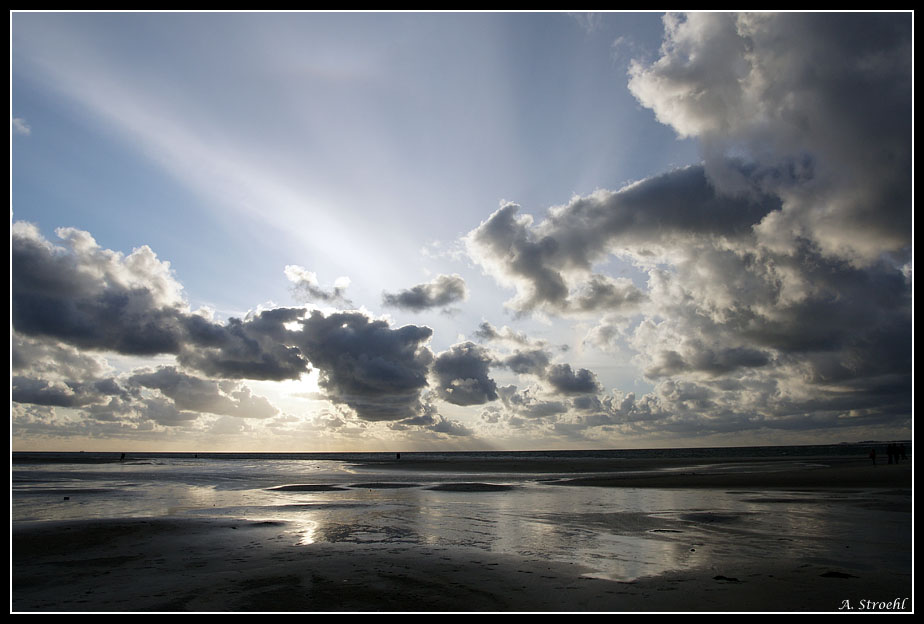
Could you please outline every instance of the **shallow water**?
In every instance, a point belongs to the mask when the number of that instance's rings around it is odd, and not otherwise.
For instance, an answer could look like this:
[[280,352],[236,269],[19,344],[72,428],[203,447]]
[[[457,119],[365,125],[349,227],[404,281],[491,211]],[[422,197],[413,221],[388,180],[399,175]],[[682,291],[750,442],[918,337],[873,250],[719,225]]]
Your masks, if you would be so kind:
[[[668,571],[707,566],[731,575],[730,561],[757,561],[766,556],[833,565],[870,566],[892,556],[896,564],[910,567],[911,549],[902,547],[902,535],[910,536],[910,514],[891,511],[911,506],[909,493],[819,492],[759,492],[712,489],[648,489],[559,486],[552,481],[569,474],[537,474],[512,471],[497,474],[395,470],[387,465],[358,466],[347,460],[291,458],[162,456],[118,461],[33,461],[13,463],[12,521],[178,516],[286,521],[293,544],[334,543],[393,544],[458,547],[580,565],[588,575],[625,581]],[[738,469],[760,469],[755,463]]]

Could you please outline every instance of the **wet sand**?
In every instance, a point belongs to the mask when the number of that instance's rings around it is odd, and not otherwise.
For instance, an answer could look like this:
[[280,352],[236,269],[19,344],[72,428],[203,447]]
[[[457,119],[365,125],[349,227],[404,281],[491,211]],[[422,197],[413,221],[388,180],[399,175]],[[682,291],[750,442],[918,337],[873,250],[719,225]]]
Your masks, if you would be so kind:
[[[575,486],[642,488],[767,488],[912,487],[912,463],[908,461],[898,464],[872,464],[869,460],[852,457],[819,458],[741,458],[704,460],[700,463],[690,459],[646,459],[642,460],[582,459],[571,462],[535,460],[518,462],[474,459],[438,460],[422,459],[359,463],[358,468],[367,467],[407,472],[441,472],[481,474],[534,474],[546,481]],[[556,479],[563,472],[569,476]]]
[[[827,560],[774,557],[731,557],[626,583],[589,577],[577,565],[465,548],[396,543],[298,543],[285,523],[180,518],[24,523],[12,526],[12,611],[77,612],[657,612],[838,612],[848,605],[853,611],[913,609],[911,566],[870,564],[869,560],[840,557]],[[911,490],[911,462],[896,466],[839,465],[834,467],[759,473],[696,475],[686,470],[667,476],[644,476],[626,480],[595,474],[571,481],[572,485],[618,487],[685,487],[739,488],[766,496],[766,489],[823,489],[844,492],[844,504],[881,505],[883,513],[911,515],[910,507],[895,506],[895,491]],[[908,535],[894,535],[895,543],[881,547],[911,552],[910,519]],[[474,496],[505,496],[462,487]]]

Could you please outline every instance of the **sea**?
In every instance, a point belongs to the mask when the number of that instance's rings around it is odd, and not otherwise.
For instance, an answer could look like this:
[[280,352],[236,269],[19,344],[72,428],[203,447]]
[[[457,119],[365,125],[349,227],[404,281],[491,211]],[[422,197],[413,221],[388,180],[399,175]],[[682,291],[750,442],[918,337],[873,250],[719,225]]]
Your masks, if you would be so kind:
[[[872,447],[884,458],[886,443],[799,446],[622,450],[416,453],[191,453],[11,452],[11,526],[35,522],[164,517],[223,518],[283,523],[293,546],[332,543],[463,548],[580,565],[591,576],[626,581],[688,566],[701,566],[707,557],[721,558],[734,548],[736,557],[762,557],[785,541],[787,557],[825,560],[848,544],[852,558],[881,557],[881,541],[857,540],[857,531],[875,522],[883,531],[904,530],[904,519],[896,517],[896,527],[885,526],[876,510],[853,505],[847,513],[839,492],[755,492],[691,489],[644,489],[561,486],[560,480],[594,473],[595,461],[606,474],[618,473],[623,462],[627,472],[671,470],[693,467],[698,471],[748,471],[825,465],[833,461],[866,458]],[[479,469],[480,464],[491,464],[490,472]]]

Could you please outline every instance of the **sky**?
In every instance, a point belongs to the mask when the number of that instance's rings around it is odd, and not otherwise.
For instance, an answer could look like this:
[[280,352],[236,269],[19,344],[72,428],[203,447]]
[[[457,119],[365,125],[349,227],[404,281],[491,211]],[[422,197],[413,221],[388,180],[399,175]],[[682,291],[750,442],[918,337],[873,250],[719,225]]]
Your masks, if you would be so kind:
[[12,12],[11,17],[11,448],[17,450],[277,451],[284,452],[576,449],[815,444],[912,437],[913,325],[913,13],[841,13],[48,13]]

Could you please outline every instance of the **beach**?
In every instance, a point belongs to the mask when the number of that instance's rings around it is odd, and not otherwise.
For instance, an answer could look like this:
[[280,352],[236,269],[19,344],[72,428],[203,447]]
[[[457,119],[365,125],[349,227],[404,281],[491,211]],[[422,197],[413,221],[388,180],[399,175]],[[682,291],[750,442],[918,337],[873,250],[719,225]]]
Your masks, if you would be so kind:
[[260,489],[261,502],[233,508],[211,499],[215,513],[187,507],[158,514],[14,521],[11,534],[12,612],[819,612],[912,611],[912,462],[876,466],[856,458],[822,461],[779,461],[692,462],[620,463],[618,472],[598,461],[574,462],[563,472],[561,462],[412,461],[353,464],[344,479],[282,483]]

